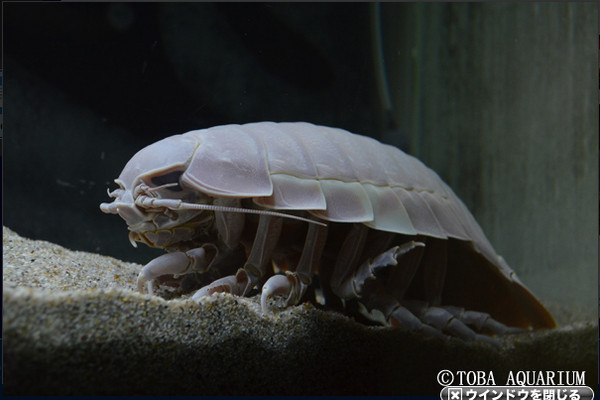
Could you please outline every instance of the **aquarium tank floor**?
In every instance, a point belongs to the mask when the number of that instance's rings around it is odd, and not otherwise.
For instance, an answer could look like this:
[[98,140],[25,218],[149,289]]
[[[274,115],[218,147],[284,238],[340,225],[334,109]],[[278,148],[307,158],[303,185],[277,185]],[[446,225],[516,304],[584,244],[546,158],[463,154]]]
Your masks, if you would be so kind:
[[441,387],[435,379],[441,369],[493,371],[497,384],[502,384],[509,371],[542,371],[551,370],[585,371],[586,385],[596,389],[598,382],[598,324],[589,313],[550,307],[559,322],[559,328],[503,337],[499,348],[484,343],[428,338],[390,328],[364,325],[335,312],[321,310],[307,303],[263,316],[258,297],[242,298],[224,294],[207,297],[196,303],[185,297],[167,300],[173,293],[163,290],[155,297],[135,292],[135,281],[141,266],[96,254],[69,250],[52,243],[25,239],[3,227],[3,305],[4,395],[411,395],[438,395]]

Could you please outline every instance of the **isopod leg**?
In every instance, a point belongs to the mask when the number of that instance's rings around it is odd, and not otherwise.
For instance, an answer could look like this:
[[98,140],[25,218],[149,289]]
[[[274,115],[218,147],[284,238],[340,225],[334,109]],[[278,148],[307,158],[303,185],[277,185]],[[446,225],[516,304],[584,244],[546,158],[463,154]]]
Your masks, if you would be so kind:
[[263,277],[266,273],[266,269],[270,262],[272,253],[276,245],[280,235],[282,224],[281,218],[267,215],[261,215],[259,219],[259,223],[254,241],[248,258],[244,266],[238,270],[236,274],[219,279],[208,285],[202,288],[194,294],[193,299],[196,299],[219,292],[226,292],[241,296],[247,295],[250,291]]
[[359,224],[354,224],[346,236],[338,255],[330,280],[330,285],[333,292],[340,298],[344,299],[357,297],[352,288],[352,279],[365,245],[368,229],[365,225]]
[[389,277],[385,285],[386,292],[393,296],[395,299],[399,300],[403,299],[412,281],[419,266],[424,253],[425,247],[424,242],[419,241],[420,246],[412,246],[410,251],[404,253],[398,260],[399,266],[395,268],[390,272]]
[[144,293],[144,286],[147,286],[148,292],[153,295],[153,283],[155,279],[161,276],[170,274],[175,275],[184,275],[193,272],[202,272],[207,271],[212,261],[216,258],[217,251],[215,246],[208,244],[199,248],[193,249],[186,252],[176,252],[165,254],[154,259],[142,268],[137,279],[137,288],[140,293]]
[[435,328],[441,332],[446,332],[451,335],[467,341],[474,340],[478,340],[487,342],[497,346],[499,344],[497,340],[485,335],[478,334],[471,329],[466,324],[459,316],[452,313],[445,307],[429,307],[426,303],[417,301],[413,302],[409,302],[405,304],[410,311],[416,315],[425,323]]
[[[360,298],[360,302],[369,310],[377,310],[382,313],[386,322],[393,326],[408,330],[422,333],[428,336],[443,336],[440,331],[424,323],[406,308],[402,306],[396,298],[390,294],[374,279],[376,270],[385,267],[395,267],[392,276],[396,283],[400,284],[400,292],[405,291],[411,281],[423,253],[424,243],[415,241],[411,241],[400,246],[396,246],[380,254],[372,260],[367,260],[343,280],[337,279],[337,285],[333,289],[338,296],[345,299]],[[407,269],[404,265],[397,265],[399,257],[408,262]]]
[[441,304],[441,298],[446,276],[447,264],[447,240],[428,238],[426,244],[428,249],[425,253],[420,264],[423,270],[425,285],[425,297],[430,305],[437,306]]
[[249,256],[243,268],[246,272],[248,276],[250,285],[242,295],[246,295],[250,290],[266,273],[267,266],[270,265],[272,253],[280,236],[282,225],[282,218],[266,215],[260,215],[259,224],[254,242]]
[[309,225],[305,243],[296,271],[298,275],[304,284],[310,285],[312,281],[312,277],[314,270],[320,259],[327,239],[327,227],[314,224]]
[[210,284],[198,290],[191,298],[195,300],[216,293],[224,292],[233,294],[242,295],[245,291],[249,284],[248,277],[244,269],[239,269],[235,275],[232,275],[221,278],[214,281]]
[[367,317],[377,320],[376,315],[373,310],[379,311],[383,316],[386,323],[393,327],[412,332],[419,332],[430,337],[445,337],[440,331],[424,323],[418,318],[413,313],[403,306],[381,286],[379,282],[371,280],[365,284],[363,295],[359,301],[375,316],[367,315]]
[[476,311],[466,310],[463,308],[452,306],[444,306],[442,307],[464,323],[473,327],[479,331],[488,331],[499,335],[525,332],[524,329],[513,327],[509,327],[491,317],[490,314]]
[[[466,325],[470,323],[484,325],[488,323],[491,328],[503,329],[496,324],[494,320],[490,321],[485,314],[469,312],[456,308],[448,307],[430,307],[428,302],[400,302],[404,293],[410,284],[421,259],[429,263],[428,267],[432,269],[436,266],[445,269],[442,264],[445,259],[444,248],[437,248],[442,254],[427,258],[423,256],[424,244],[420,242],[412,241],[399,246],[394,247],[374,258],[365,262],[335,290],[337,294],[346,299],[357,298],[369,311],[367,317],[378,320],[378,312],[383,315],[385,323],[404,330],[423,333],[427,336],[445,337],[446,333],[464,340],[480,340],[499,345],[495,339],[476,333]],[[435,282],[425,288],[427,297],[434,301],[439,300],[445,272],[434,276],[430,270],[431,277]],[[375,271],[384,267],[393,267],[386,288],[375,278]],[[398,266],[400,258],[402,263]]]
[[[345,275],[344,279],[339,279],[340,276],[332,278],[332,289],[341,299],[350,299],[360,297],[362,293],[364,284],[367,279],[375,278],[374,274],[377,269],[390,266],[396,266],[398,262],[398,257],[410,252],[415,249],[424,246],[422,242],[411,241],[400,246],[396,246],[379,255],[372,260],[367,260],[357,268],[353,268],[353,273]],[[334,274],[339,271],[336,267]]]
[[[227,247],[233,249],[239,244],[245,223],[245,215],[240,213],[222,212],[217,211],[215,214],[215,221],[219,235]],[[213,204],[218,206],[231,207],[237,208],[241,207],[241,200],[237,198],[219,198],[214,200]]]
[[322,226],[311,224],[308,229],[306,239],[300,259],[296,271],[285,275],[275,275],[268,279],[262,288],[261,301],[261,305],[263,312],[267,312],[267,302],[270,297],[278,295],[286,298],[285,302],[285,306],[298,304],[305,292],[307,287],[311,284],[313,271],[321,256],[326,241],[327,233],[327,228]]

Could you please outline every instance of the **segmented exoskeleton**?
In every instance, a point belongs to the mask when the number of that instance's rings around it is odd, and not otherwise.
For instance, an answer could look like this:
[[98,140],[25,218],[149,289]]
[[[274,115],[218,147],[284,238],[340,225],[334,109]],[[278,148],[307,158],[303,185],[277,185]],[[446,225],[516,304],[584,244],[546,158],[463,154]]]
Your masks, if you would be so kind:
[[[138,289],[152,291],[153,280],[164,275],[203,274],[218,278],[195,293],[194,299],[222,291],[244,296],[262,285],[261,303],[266,313],[268,298],[282,295],[288,305],[298,304],[317,271],[326,304],[339,306],[343,301],[357,301],[375,318],[378,314],[386,324],[433,334],[444,332],[466,339],[482,336],[473,332],[504,333],[514,327],[526,329],[555,326],[553,318],[494,250],[470,212],[438,175],[417,159],[392,146],[339,129],[304,123],[261,123],[220,126],[168,137],[139,151],[127,164],[116,182],[120,187],[108,194],[116,200],[100,205],[105,213],[117,213],[128,223],[132,244],[137,241],[169,251],[145,266],[138,277]],[[272,275],[272,263],[289,273]]]

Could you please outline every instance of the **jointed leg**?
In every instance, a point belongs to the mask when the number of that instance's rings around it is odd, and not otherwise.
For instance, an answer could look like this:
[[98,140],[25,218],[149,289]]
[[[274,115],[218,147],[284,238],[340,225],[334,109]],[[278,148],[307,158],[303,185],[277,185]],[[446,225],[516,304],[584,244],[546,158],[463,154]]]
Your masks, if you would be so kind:
[[[424,246],[421,242],[411,241],[400,246],[396,246],[379,255],[372,260],[367,260],[357,268],[352,268],[349,273],[336,267],[332,281],[332,289],[340,298],[349,299],[360,297],[362,293],[363,286],[366,280],[375,278],[374,274],[376,270],[383,267],[394,266],[398,265],[398,258],[403,255],[410,252],[415,249]],[[341,280],[339,276],[335,276],[336,273],[345,277]],[[395,268],[402,268],[401,265]]]
[[[415,246],[409,249],[412,251],[405,252],[397,259],[399,266],[393,268],[385,285],[386,292],[398,300],[404,299],[406,292],[410,286],[417,270],[421,263],[425,248],[425,244],[418,239],[419,241],[415,242]],[[420,244],[417,247],[416,243]]]
[[[472,325],[478,330],[484,328],[500,334],[511,330],[485,313],[467,311],[454,307],[431,307],[430,303],[439,304],[445,276],[446,260],[445,245],[432,246],[437,254],[423,256],[424,243],[412,241],[400,246],[394,247],[374,258],[365,262],[339,284],[335,289],[337,294],[345,299],[356,298],[372,313],[366,316],[379,320],[373,310],[381,312],[386,322],[392,326],[407,330],[420,332],[429,336],[438,336],[443,337],[447,334],[466,340],[481,340],[497,345],[498,343],[495,339],[475,333],[467,324]],[[425,294],[429,301],[401,301],[420,263],[425,276]],[[383,267],[393,267],[385,287],[376,280],[374,272]]]
[[425,285],[424,289],[425,293],[425,297],[431,306],[437,306],[441,304],[442,293],[445,281],[447,266],[447,240],[428,238],[426,243],[427,251],[424,255],[421,261],[421,267],[423,270]]
[[424,323],[410,311],[402,305],[392,296],[376,281],[367,281],[364,288],[364,293],[360,301],[369,311],[376,310],[381,312],[387,324],[393,327],[412,332],[419,332],[431,337],[443,337],[442,332]]
[[259,222],[255,239],[249,256],[243,268],[240,268],[235,275],[231,275],[217,280],[201,289],[194,294],[193,299],[197,299],[218,292],[226,292],[241,296],[247,295],[250,291],[264,276],[271,261],[271,256],[279,238],[282,226],[282,222],[281,218],[267,215],[260,215]]
[[153,295],[153,283],[155,279],[161,276],[171,274],[176,276],[180,275],[184,275],[195,272],[201,273],[207,271],[216,257],[218,252],[216,246],[208,244],[201,247],[184,252],[174,252],[162,255],[156,258],[143,267],[137,279],[137,288],[139,292],[143,293],[145,284],[149,293]]
[[315,224],[311,224],[308,229],[307,236],[299,262],[295,272],[289,273],[285,275],[274,275],[265,283],[262,289],[261,300],[261,305],[263,312],[267,312],[267,300],[271,297],[277,295],[286,297],[285,305],[294,305],[298,303],[304,294],[307,287],[311,284],[313,271],[318,262],[321,257],[326,240],[327,232],[327,228]]
[[333,292],[339,297],[343,299],[357,297],[351,295],[352,289],[347,285],[347,281],[353,277],[353,273],[356,272],[356,268],[359,264],[359,258],[363,251],[368,232],[368,228],[361,224],[355,224],[348,233],[339,252],[331,278],[330,284]]
[[521,333],[525,331],[524,329],[513,327],[509,327],[491,317],[490,314],[477,311],[466,310],[463,308],[452,306],[442,306],[442,308],[446,310],[467,325],[472,326],[479,331],[488,331],[499,335],[506,334]]

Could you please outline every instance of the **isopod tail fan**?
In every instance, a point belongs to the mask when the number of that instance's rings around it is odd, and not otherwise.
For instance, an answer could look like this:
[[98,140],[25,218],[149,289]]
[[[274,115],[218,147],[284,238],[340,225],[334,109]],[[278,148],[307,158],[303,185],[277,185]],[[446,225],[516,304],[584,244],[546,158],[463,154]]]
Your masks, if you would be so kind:
[[452,287],[456,290],[445,290],[442,296],[445,303],[456,304],[467,309],[482,311],[493,315],[495,319],[509,326],[526,329],[555,328],[556,324],[555,320],[540,301],[532,293],[528,288],[517,279],[512,278],[508,279],[503,273],[481,254],[470,250],[471,244],[467,242],[456,241],[452,252],[449,256],[456,260],[453,264],[454,268],[448,269],[446,277],[446,288]]

